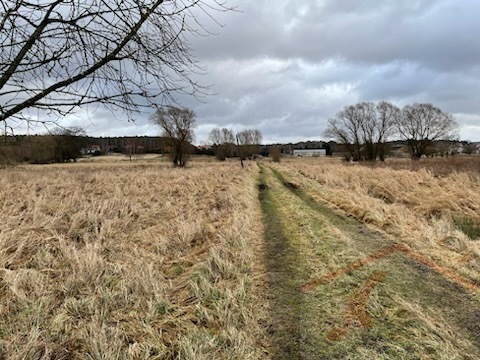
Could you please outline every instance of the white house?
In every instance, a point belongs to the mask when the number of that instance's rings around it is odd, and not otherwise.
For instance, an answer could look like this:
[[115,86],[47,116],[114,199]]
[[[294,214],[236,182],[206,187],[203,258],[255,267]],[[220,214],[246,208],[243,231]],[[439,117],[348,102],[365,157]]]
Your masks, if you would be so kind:
[[326,156],[326,149],[296,149],[293,151],[293,155],[295,156],[314,157],[321,157]]

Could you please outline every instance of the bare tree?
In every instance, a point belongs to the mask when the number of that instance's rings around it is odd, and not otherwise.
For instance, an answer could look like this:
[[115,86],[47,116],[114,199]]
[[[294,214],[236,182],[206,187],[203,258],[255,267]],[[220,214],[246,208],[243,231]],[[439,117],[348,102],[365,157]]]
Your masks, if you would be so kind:
[[0,3],[0,122],[29,120],[27,110],[35,108],[50,115],[62,116],[70,113],[80,106],[91,104],[101,104],[113,110],[123,110],[130,117],[142,108],[172,100],[176,91],[199,96],[205,89],[191,79],[191,75],[202,71],[192,56],[186,35],[190,33],[208,33],[199,23],[196,13],[207,13],[212,20],[212,11],[225,11],[229,10],[224,4],[215,0],[126,0],[122,1],[42,0],[5,0]]
[[395,106],[387,102],[381,102],[377,104],[367,102],[363,102],[355,105],[346,106],[343,110],[337,113],[336,117],[330,120],[325,135],[344,145],[349,156],[355,161],[360,161],[365,160],[374,161],[378,158],[383,161],[386,156],[386,142],[393,132],[396,120],[400,115],[400,110]]
[[209,142],[213,145],[215,150],[215,154],[218,159],[223,161],[228,157],[232,157],[234,152],[235,144],[235,137],[233,132],[231,129],[223,128],[213,128],[209,135]]
[[236,134],[237,139],[238,155],[242,160],[244,160],[249,157],[256,157],[260,151],[260,146],[262,139],[262,133],[257,129],[247,129]]
[[405,106],[402,110],[402,116],[396,121],[398,132],[402,139],[406,141],[411,155],[413,159],[420,159],[422,155],[427,155],[432,147],[434,141],[443,140],[451,140],[456,138],[458,125],[452,115],[444,112],[431,104],[414,104]]
[[445,140],[440,140],[442,141],[437,141],[433,147],[432,145],[432,151],[431,155],[433,156],[434,155],[442,157],[448,157],[453,154],[453,149],[454,147],[451,141]]
[[52,138],[54,145],[54,156],[55,162],[61,163],[62,162],[68,162],[72,160],[76,162],[77,158],[81,157],[82,153],[82,148],[84,148],[86,143],[85,138],[86,138],[86,134],[84,129],[80,127],[71,127],[69,128],[58,128],[53,130],[52,133],[53,137]]
[[176,167],[184,167],[189,159],[192,150],[193,132],[196,120],[194,111],[190,109],[183,109],[175,107],[159,107],[151,117],[151,121],[162,128],[163,132],[163,136],[167,137],[167,143],[173,164]]
[[337,113],[335,118],[328,120],[328,126],[325,132],[325,135],[344,145],[345,149],[351,158],[355,161],[362,160],[361,147],[361,132],[362,120],[357,111],[356,106],[350,105],[352,106],[347,106],[341,111]]
[[384,161],[387,155],[388,151],[388,147],[386,143],[392,135],[393,136],[396,132],[395,125],[401,116],[401,110],[394,105],[386,101],[382,101],[376,105],[376,124],[377,122],[376,130],[371,138],[371,139],[376,141],[376,152],[374,155],[376,159],[376,155],[382,161]]
[[145,152],[145,148],[141,143],[139,139],[135,138],[127,138],[122,141],[122,153],[124,154],[128,157],[130,162],[133,160],[140,158],[144,153]]
[[463,149],[463,153],[468,155],[473,154],[476,152],[477,148],[476,149],[476,144],[468,141],[464,144]]

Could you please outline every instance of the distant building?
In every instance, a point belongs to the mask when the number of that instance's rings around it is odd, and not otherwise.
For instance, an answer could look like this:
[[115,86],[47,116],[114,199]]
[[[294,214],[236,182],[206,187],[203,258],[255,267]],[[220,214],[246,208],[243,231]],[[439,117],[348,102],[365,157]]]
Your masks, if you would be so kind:
[[91,146],[81,149],[81,152],[83,155],[87,155],[100,154],[101,150],[101,147],[98,145],[89,145]]
[[321,157],[326,156],[326,149],[297,149],[293,150],[293,156],[306,157]]

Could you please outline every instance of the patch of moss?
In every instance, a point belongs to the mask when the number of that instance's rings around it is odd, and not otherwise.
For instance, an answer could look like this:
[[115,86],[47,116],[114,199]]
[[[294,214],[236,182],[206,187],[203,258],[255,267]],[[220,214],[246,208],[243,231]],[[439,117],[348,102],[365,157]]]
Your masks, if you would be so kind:
[[479,240],[480,238],[480,223],[476,222],[472,219],[467,217],[460,217],[458,218],[454,218],[454,223],[455,227],[461,231],[466,235],[472,240]]

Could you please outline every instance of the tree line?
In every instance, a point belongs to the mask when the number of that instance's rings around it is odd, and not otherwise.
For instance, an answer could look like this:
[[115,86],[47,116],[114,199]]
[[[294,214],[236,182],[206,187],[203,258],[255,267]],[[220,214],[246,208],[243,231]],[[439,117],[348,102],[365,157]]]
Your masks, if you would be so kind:
[[262,133],[257,129],[246,129],[235,134],[231,129],[225,128],[213,128],[209,135],[209,142],[213,147],[216,158],[222,161],[230,157],[239,157],[243,160],[252,157],[256,157],[260,152],[260,147],[262,140]]
[[[150,117],[151,122],[158,126],[162,129],[162,134],[166,139],[172,163],[175,167],[185,167],[193,150],[191,144],[194,137],[194,131],[196,124],[196,116],[193,110],[186,108],[170,107],[159,107],[154,114]],[[239,157],[242,162],[242,167],[245,159],[256,156],[260,151],[260,146],[262,139],[262,133],[257,129],[247,129],[234,134],[231,129],[223,128],[214,128],[209,135],[209,141],[212,145],[216,157],[220,160],[224,160],[230,157]]]
[[23,162],[37,164],[51,163],[53,162],[60,163],[70,161],[74,161],[82,155],[81,152],[88,142],[87,138],[82,129],[74,127],[69,129],[59,128],[52,130],[48,135],[16,136],[4,136],[0,144],[0,164],[5,165],[12,165]]
[[153,136],[96,137],[87,136],[84,129],[77,127],[52,129],[49,133],[40,135],[9,135],[0,137],[0,164],[11,165],[18,163],[28,163],[37,164],[73,162],[84,155],[96,156],[111,153],[121,153],[132,159],[137,158],[147,153],[166,154],[169,150],[169,141],[165,137]]
[[419,159],[424,155],[429,155],[435,141],[444,140],[452,140],[456,138],[458,125],[453,116],[430,104],[424,103],[409,105],[400,108],[386,101],[376,103],[364,102],[344,107],[335,117],[329,120],[325,135],[342,144],[350,159],[354,161],[366,161],[385,160],[387,153],[387,142],[395,137],[406,142],[410,154],[413,159]]
[[[171,106],[157,107],[157,111],[149,118],[153,124],[159,126],[162,131],[162,137],[137,137],[93,138],[86,135],[84,130],[80,128],[58,128],[45,135],[21,136],[4,136],[3,141],[0,145],[0,163],[9,164],[24,162],[40,164],[45,163],[75,161],[84,154],[97,155],[113,152],[123,153],[131,159],[145,153],[156,153],[169,154],[174,167],[184,167],[196,149],[192,144],[194,137],[194,131],[196,124],[196,116],[193,110]],[[241,161],[259,154],[262,135],[258,129],[247,129],[234,134],[232,130],[216,128],[212,130],[209,137],[215,156],[220,160],[224,160],[229,157],[239,157]]]

